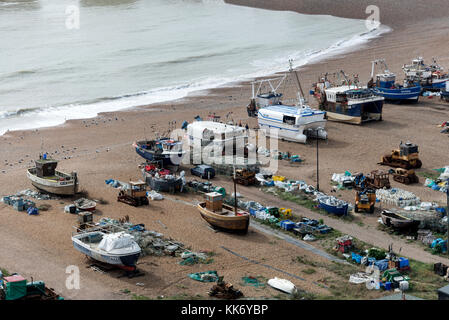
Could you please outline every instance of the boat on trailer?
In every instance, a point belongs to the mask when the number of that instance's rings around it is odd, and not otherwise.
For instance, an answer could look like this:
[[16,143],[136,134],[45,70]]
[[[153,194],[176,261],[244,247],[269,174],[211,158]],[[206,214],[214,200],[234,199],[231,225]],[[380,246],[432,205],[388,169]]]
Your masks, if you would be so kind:
[[419,57],[411,61],[413,62],[409,65],[404,65],[402,68],[406,76],[406,78],[420,85],[424,91],[439,91],[445,88],[445,84],[449,79],[448,73],[444,71],[444,68],[439,65],[434,58],[431,65],[425,65],[423,57]]
[[141,253],[141,249],[130,234],[128,234],[122,231],[113,233],[109,233],[102,229],[89,231],[89,229],[85,230],[82,230],[72,235],[72,242],[75,249],[93,259],[100,262],[125,268],[130,268],[135,269],[136,265]]
[[371,88],[358,86],[358,81],[350,82],[342,70],[341,72],[345,78],[346,84],[339,86],[332,86],[327,74],[316,83],[310,93],[316,98],[319,104],[319,109],[326,112],[326,117],[328,120],[355,124],[361,124],[370,121],[381,121],[383,106],[385,98],[377,95]]
[[[290,74],[294,76],[298,89],[297,93],[296,104],[287,105],[282,103],[281,99],[283,95],[276,90],[286,81],[288,74],[280,78],[256,81],[252,83],[252,88],[253,96],[248,107],[248,114],[257,114],[259,127],[261,129],[265,129],[268,136],[275,136],[279,139],[295,142],[306,143],[308,137],[313,137],[323,139],[327,139],[325,112],[311,108],[306,102],[300,81],[297,73],[293,69],[291,59],[290,62]],[[264,93],[260,91],[264,82],[269,85],[271,91]],[[277,86],[272,84],[278,80]],[[257,84],[257,91],[255,88]]]
[[[404,79],[404,84],[402,85],[395,83],[396,79],[396,74],[389,71],[384,59],[379,59],[372,62],[371,80],[367,87],[372,87],[373,91],[378,95],[383,97],[387,100],[401,102],[406,101],[413,102],[417,102],[421,94],[422,88],[420,85],[415,83],[409,79]],[[381,64],[385,67],[383,73],[379,74],[378,73],[374,79],[374,72],[376,64]]]
[[47,158],[46,154],[40,156],[38,160],[35,160],[35,167],[27,169],[27,178],[31,181],[32,185],[41,190],[50,193],[58,195],[73,195],[77,193],[79,184],[77,173],[73,172],[69,174],[56,170],[58,162],[57,160]]

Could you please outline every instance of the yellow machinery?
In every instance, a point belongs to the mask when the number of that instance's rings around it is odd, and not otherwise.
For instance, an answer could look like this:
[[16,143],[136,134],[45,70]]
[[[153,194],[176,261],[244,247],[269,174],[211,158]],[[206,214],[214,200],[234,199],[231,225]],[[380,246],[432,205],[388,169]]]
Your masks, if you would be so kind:
[[410,169],[421,168],[422,164],[421,160],[419,159],[418,150],[418,146],[409,142],[403,143],[401,142],[400,147],[399,145],[399,150],[393,150],[391,154],[383,156],[380,164],[389,166],[393,167],[397,167],[405,169]]
[[376,200],[376,195],[374,190],[372,189],[364,189],[366,190],[356,192],[356,196],[354,210],[355,212],[359,212],[361,210],[366,211],[364,212],[374,213],[375,204]]
[[414,170],[408,170],[400,168],[396,168],[393,174],[393,179],[398,182],[405,184],[419,183],[419,177],[415,174]]
[[279,208],[279,213],[281,217],[285,219],[287,218],[291,218],[292,216],[292,210],[290,209],[283,208]]
[[148,199],[146,195],[146,183],[141,181],[136,182],[130,181],[128,185],[121,190],[120,191],[118,196],[117,201],[126,203],[130,205],[135,206],[148,205],[149,203]]

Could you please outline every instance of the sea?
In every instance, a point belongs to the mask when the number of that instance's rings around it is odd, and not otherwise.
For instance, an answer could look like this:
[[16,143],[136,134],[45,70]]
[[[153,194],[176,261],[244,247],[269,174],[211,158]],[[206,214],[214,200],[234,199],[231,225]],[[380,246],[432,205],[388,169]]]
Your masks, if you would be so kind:
[[295,68],[355,48],[387,31],[386,27],[368,31],[364,20],[345,19],[324,15],[306,15],[285,11],[270,11],[227,4],[221,0],[5,0],[0,1],[0,135],[10,130],[29,129],[59,125],[70,119],[92,118],[101,112],[111,112],[144,105],[174,100],[201,91],[287,70],[291,58]]

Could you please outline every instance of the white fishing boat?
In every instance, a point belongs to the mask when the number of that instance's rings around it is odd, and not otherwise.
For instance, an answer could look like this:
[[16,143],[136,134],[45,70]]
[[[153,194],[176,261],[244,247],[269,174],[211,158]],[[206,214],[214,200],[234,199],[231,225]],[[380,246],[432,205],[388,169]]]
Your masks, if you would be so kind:
[[[256,81],[252,83],[253,96],[250,104],[248,107],[248,114],[257,114],[260,129],[266,130],[266,134],[270,136],[276,135],[278,139],[302,143],[306,143],[308,137],[310,136],[322,139],[327,139],[325,112],[314,109],[307,105],[297,73],[293,70],[291,60],[290,62],[290,74],[294,74],[298,88],[296,104],[286,105],[281,102],[282,94],[277,93],[277,90],[287,78],[287,74],[280,78]],[[261,93],[262,83],[268,83],[271,91],[267,93]],[[274,81],[278,81],[278,85],[273,85]],[[257,84],[257,90],[254,88]]]
[[39,159],[35,161],[35,167],[27,169],[27,176],[30,180],[33,186],[39,189],[53,194],[62,195],[73,195],[77,193],[79,184],[76,171],[70,174],[64,173],[56,170],[57,165],[57,161],[53,159],[47,159],[46,156],[41,155]]
[[289,294],[293,294],[297,292],[297,288],[296,287],[293,283],[288,280],[275,277],[276,278],[269,279],[267,283],[272,287],[276,289]]
[[424,63],[424,59],[421,57],[417,58],[412,60],[412,63],[408,65],[404,65],[402,68],[407,78],[408,79],[422,86],[423,89],[431,91],[439,91],[445,88],[445,84],[449,79],[448,73],[444,71],[444,68],[437,64],[436,60],[434,58],[432,64],[428,65]]
[[187,126],[186,136],[189,146],[194,153],[194,161],[195,159],[195,155],[200,154],[204,160],[215,157],[239,155],[243,157],[248,154],[248,151],[253,149],[253,146],[248,144],[248,137],[247,130],[243,127],[212,121],[195,121]]
[[141,249],[130,234],[124,232],[108,233],[101,230],[95,231],[82,231],[72,235],[72,242],[75,249],[97,261],[104,263],[121,267],[128,267],[135,268],[136,264],[141,252]]

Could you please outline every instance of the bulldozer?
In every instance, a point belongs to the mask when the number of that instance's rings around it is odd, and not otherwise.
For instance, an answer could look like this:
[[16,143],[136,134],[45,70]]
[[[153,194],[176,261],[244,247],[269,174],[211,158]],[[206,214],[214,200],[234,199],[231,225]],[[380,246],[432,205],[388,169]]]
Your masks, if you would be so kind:
[[392,151],[391,154],[385,155],[382,158],[380,164],[398,168],[409,169],[414,169],[421,168],[422,164],[421,160],[419,159],[418,150],[418,146],[410,142],[403,143],[401,142],[398,151],[397,149]]
[[389,189],[391,188],[390,184],[389,175],[388,173],[380,170],[372,170],[366,177],[366,187],[378,189],[380,189],[384,188]]
[[414,170],[408,170],[400,168],[396,168],[393,172],[393,179],[398,182],[405,184],[419,183],[419,179]]
[[235,172],[235,182],[239,184],[247,186],[249,185],[253,185],[257,183],[257,181],[255,177],[255,172],[250,171],[246,169],[237,169]]
[[146,195],[146,183],[141,181],[136,182],[130,181],[126,188],[124,188],[119,192],[118,196],[117,201],[125,203],[136,207],[143,205],[148,205],[149,203],[148,199]]
[[354,210],[357,214],[360,210],[366,211],[364,212],[374,213],[376,199],[376,195],[374,190],[372,189],[366,189],[362,191],[357,191],[356,194]]

